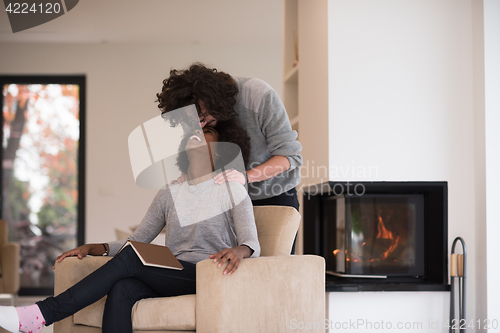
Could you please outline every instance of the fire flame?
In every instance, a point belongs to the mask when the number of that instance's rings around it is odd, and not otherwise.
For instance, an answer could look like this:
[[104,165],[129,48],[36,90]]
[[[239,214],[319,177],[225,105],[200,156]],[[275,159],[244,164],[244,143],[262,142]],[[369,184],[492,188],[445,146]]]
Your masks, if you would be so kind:
[[390,239],[391,241],[391,245],[388,250],[381,254],[381,260],[382,260],[386,259],[388,255],[394,251],[398,245],[399,241],[399,236],[395,237],[395,238],[390,230],[386,229],[381,215],[379,212],[378,219],[378,233],[376,237],[377,238],[386,239]]
[[337,254],[340,250],[339,249],[335,249],[333,252],[334,255],[338,255]]

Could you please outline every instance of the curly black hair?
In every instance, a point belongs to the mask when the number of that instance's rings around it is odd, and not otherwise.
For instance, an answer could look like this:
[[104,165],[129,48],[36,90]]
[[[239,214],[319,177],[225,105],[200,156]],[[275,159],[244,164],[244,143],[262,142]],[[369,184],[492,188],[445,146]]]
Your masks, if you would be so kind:
[[214,68],[210,68],[201,63],[194,63],[188,69],[182,70],[172,69],[168,78],[163,81],[162,91],[156,94],[158,106],[162,114],[195,103],[199,116],[203,118],[206,114],[201,113],[199,102],[203,102],[208,113],[218,121],[224,121],[235,117],[234,105],[236,104],[236,96],[238,93],[238,88],[236,83],[231,76]]
[[[221,156],[215,160],[215,171],[220,169],[232,161],[240,150],[246,167],[247,167],[249,162],[250,150],[251,145],[250,142],[250,138],[245,130],[242,126],[238,118],[233,118],[225,121],[219,121],[214,128],[219,134],[218,138],[218,142],[227,142],[236,144],[240,148],[238,152],[231,152],[225,151]],[[180,150],[177,159],[177,165],[180,171],[186,174],[189,166],[189,162],[187,154],[183,148],[185,147],[190,135],[187,135],[182,141],[180,145]]]

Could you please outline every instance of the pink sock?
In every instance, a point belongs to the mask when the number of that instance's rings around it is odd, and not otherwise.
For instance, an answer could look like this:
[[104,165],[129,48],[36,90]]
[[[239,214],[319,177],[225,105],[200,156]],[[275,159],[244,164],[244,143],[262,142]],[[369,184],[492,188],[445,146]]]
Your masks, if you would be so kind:
[[45,324],[45,320],[38,306],[35,303],[34,305],[23,307],[16,307],[19,319],[19,331],[27,333],[37,333],[41,332]]

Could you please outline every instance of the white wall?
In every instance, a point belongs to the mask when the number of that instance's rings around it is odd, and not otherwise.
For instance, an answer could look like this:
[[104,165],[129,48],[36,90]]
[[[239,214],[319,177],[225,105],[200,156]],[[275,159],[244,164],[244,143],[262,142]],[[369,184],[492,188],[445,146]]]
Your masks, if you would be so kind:
[[487,313],[484,318],[500,320],[500,287],[497,282],[500,271],[497,255],[500,251],[500,243],[498,239],[500,232],[500,160],[500,94],[500,9],[500,2],[496,0],[484,0],[484,39],[485,49],[484,53],[485,73],[485,127],[486,137],[485,141],[486,161],[486,201],[487,261]]
[[2,44],[0,48],[0,74],[85,74],[87,78],[86,169],[86,242],[102,242],[115,240],[114,228],[127,229],[141,221],[156,191],[143,189],[135,185],[128,155],[128,135],[135,127],[159,114],[154,95],[161,90],[163,79],[167,77],[171,68],[183,68],[195,61],[200,61],[234,75],[257,77],[267,81],[281,94],[282,63],[281,40],[277,40],[275,45],[224,46],[220,45],[157,46],[146,44]]
[[307,0],[300,0],[299,5],[299,22],[298,26],[300,39],[299,48],[300,67],[299,72],[299,94],[298,98],[299,110],[299,138],[303,148],[302,154],[304,163],[301,168],[302,186],[317,184],[328,180],[327,172],[318,170],[318,166],[328,166],[328,142],[329,138],[328,113],[328,71],[326,70],[328,63],[328,6],[327,1],[317,0],[313,1]]
[[475,257],[476,265],[476,270],[470,273],[475,275],[476,283],[476,318],[488,318],[487,313],[487,256],[485,256],[487,243],[486,222],[486,203],[485,154],[485,118],[484,63],[484,14],[483,1],[472,1],[473,42],[474,90],[474,112],[475,116],[474,123],[475,131],[474,135],[475,185],[475,229],[476,253]]
[[[330,332],[354,333],[359,332],[409,332],[420,333],[424,332],[435,333],[440,332],[445,333],[449,331],[444,326],[443,318],[449,317],[449,293],[445,292],[390,292],[386,293],[374,292],[335,292],[328,295],[330,314],[328,326]],[[369,307],[369,312],[364,309]]]
[[[449,188],[449,247],[456,236],[463,236],[468,247],[467,318],[475,318],[475,277],[473,273],[476,269],[474,161],[474,141],[473,36],[471,0],[377,0],[355,0],[351,1],[329,0],[329,125],[330,129],[329,148],[330,180],[447,181]],[[343,306],[362,314],[372,310],[371,302],[352,302],[345,296]],[[386,293],[379,296],[377,306],[384,308],[398,300],[396,294]],[[392,317],[405,314],[406,307],[396,307]],[[425,309],[427,299],[423,294],[420,299],[421,308]],[[448,318],[440,312],[440,322]],[[330,316],[336,315],[330,307]]]

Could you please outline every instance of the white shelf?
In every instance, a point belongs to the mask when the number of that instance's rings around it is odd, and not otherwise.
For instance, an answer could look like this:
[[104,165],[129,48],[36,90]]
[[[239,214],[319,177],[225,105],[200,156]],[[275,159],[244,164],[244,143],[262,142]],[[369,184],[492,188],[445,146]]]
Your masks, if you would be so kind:
[[292,68],[288,71],[284,77],[284,83],[297,83],[298,81],[298,75],[299,65],[296,65],[296,66]]
[[298,104],[299,82],[299,67],[300,65],[298,61],[298,32],[299,28],[298,21],[298,10],[300,0],[283,0],[284,9],[283,42],[283,101],[291,124],[292,130],[299,131],[299,113]]

